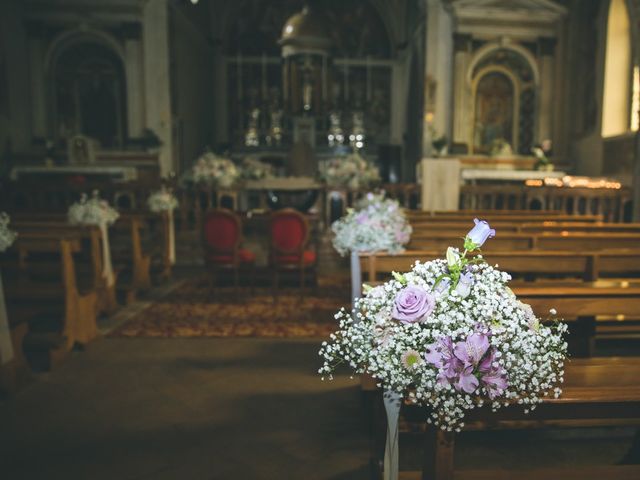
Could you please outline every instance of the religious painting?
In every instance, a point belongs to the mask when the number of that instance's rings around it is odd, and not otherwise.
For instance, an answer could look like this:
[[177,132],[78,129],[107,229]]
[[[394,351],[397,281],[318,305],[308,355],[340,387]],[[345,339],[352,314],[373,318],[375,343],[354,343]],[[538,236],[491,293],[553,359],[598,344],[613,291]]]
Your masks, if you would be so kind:
[[474,151],[480,153],[489,153],[495,141],[502,140],[513,146],[514,86],[508,76],[501,72],[494,71],[486,74],[478,81],[475,100],[474,137]]
[[111,50],[97,43],[87,42],[70,47],[61,54],[56,64],[53,89],[55,97],[54,124],[58,138],[67,139],[77,134],[82,134],[98,141],[102,148],[114,148],[123,145],[126,128],[126,89],[122,62]]

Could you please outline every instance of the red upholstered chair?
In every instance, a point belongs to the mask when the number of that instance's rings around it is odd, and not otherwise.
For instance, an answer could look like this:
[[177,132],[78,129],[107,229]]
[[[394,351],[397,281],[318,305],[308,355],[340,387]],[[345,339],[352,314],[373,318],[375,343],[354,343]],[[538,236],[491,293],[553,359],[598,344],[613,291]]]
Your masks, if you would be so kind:
[[305,273],[310,271],[315,282],[316,267],[317,263],[316,252],[308,248],[310,235],[310,229],[307,217],[296,210],[287,208],[272,213],[270,221],[270,264],[273,274],[273,285],[277,294],[279,279],[279,272],[283,270],[299,271],[300,286],[304,292],[305,280]]
[[206,267],[210,274],[210,281],[213,286],[216,274],[220,271],[233,270],[236,293],[239,283],[239,272],[242,267],[251,270],[251,283],[253,287],[255,259],[255,254],[248,250],[240,248],[242,241],[242,223],[240,217],[231,210],[219,208],[208,211],[205,215],[202,230],[202,241]]

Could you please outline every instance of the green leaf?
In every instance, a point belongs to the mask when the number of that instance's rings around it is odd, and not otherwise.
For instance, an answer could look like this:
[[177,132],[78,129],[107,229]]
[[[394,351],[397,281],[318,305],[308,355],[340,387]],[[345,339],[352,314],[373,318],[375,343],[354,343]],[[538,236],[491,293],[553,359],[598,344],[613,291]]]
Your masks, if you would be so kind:
[[367,284],[362,284],[362,287],[363,293],[367,294],[367,293],[373,289],[373,287]]
[[397,273],[399,272],[392,271],[392,274],[395,279],[403,285],[407,285],[407,281],[403,274]]

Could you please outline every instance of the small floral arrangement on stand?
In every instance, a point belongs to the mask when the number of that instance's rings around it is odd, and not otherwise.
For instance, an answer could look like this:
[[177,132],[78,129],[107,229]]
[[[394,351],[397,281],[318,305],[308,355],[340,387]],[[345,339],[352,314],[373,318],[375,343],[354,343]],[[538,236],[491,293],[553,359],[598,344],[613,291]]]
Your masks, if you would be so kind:
[[531,307],[520,302],[508,287],[509,275],[486,263],[478,251],[485,241],[496,234],[486,222],[476,220],[476,226],[466,235],[463,251],[449,246],[445,258],[422,263],[417,262],[410,272],[403,274],[394,273],[394,278],[380,286],[365,288],[365,296],[357,300],[353,314],[343,309],[336,314],[340,329],[321,345],[320,355],[325,361],[318,373],[330,378],[338,365],[347,364],[357,373],[366,373],[374,377],[380,386],[411,403],[429,406],[431,414],[427,420],[443,429],[459,431],[464,425],[465,412],[486,404],[494,410],[513,403],[521,404],[526,412],[534,409],[544,395],[559,397],[567,345],[563,338],[567,325],[551,319],[551,324],[543,324],[533,313]]
[[253,156],[247,156],[242,163],[242,178],[249,180],[261,180],[265,178],[269,178],[274,176],[274,169],[271,164],[264,162]]
[[3,252],[11,246],[14,242],[17,236],[16,232],[12,231],[9,227],[10,219],[9,215],[4,212],[0,212],[0,252]]
[[333,158],[328,161],[321,175],[322,179],[328,186],[354,189],[367,188],[380,182],[380,174],[378,168],[371,164],[358,153],[354,153],[349,155]]
[[179,203],[172,191],[164,186],[162,186],[160,190],[152,193],[148,198],[147,203],[150,210],[155,213],[161,213],[166,212],[168,225],[168,258],[170,263],[174,264],[176,259],[175,248],[175,231],[173,210],[177,208]]
[[148,207],[152,212],[157,213],[167,211],[172,211],[177,208],[179,204],[177,199],[170,189],[169,189],[162,185],[161,189],[152,193],[147,200]]
[[192,168],[192,180],[197,183],[205,183],[224,188],[229,188],[240,179],[240,171],[230,159],[218,156],[211,152],[205,152],[196,162]]
[[100,198],[98,190],[94,190],[90,199],[86,194],[82,194],[80,200],[69,207],[68,214],[69,223],[76,225],[112,225],[119,217],[119,213],[109,205],[107,201]]
[[403,211],[396,200],[385,198],[385,192],[375,194],[370,192],[357,203],[355,209],[348,209],[347,215],[333,223],[331,228],[334,234],[333,245],[337,252],[343,256],[351,252],[368,252],[385,251],[391,253],[397,253],[402,251],[405,244],[409,241],[412,230]]
[[106,283],[110,286],[115,283],[115,279],[111,259],[108,231],[108,226],[112,225],[119,217],[119,213],[109,205],[107,201],[100,198],[98,190],[94,190],[90,199],[86,194],[82,194],[80,201],[71,205],[68,211],[68,219],[70,224],[77,225],[99,226],[102,239],[102,251],[103,273]]

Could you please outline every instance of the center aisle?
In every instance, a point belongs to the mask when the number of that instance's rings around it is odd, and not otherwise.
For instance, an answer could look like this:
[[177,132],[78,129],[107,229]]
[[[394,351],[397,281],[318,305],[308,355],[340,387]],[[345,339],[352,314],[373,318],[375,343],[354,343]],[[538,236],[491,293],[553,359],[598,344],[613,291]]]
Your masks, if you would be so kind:
[[324,479],[359,479],[367,476],[368,437],[357,382],[341,375],[330,383],[320,381],[316,373],[319,364],[317,340],[226,339],[121,339],[108,338],[94,342],[88,351],[73,355],[56,371],[43,375],[12,399],[0,404],[0,448],[3,477],[14,479],[38,478],[101,479]]

